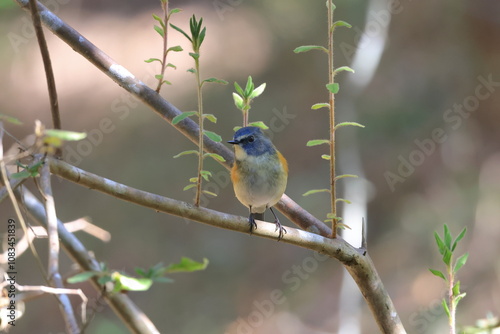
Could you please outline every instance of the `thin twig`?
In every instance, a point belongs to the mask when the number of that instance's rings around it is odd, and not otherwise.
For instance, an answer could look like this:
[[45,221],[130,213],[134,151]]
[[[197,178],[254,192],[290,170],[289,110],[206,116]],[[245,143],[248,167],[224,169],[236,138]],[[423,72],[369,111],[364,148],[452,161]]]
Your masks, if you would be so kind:
[[[122,320],[132,333],[143,334],[158,334],[159,332],[149,318],[124,294],[111,294],[104,291],[104,297],[113,310]],[[71,233],[67,231],[62,222],[58,220],[58,233],[63,247],[73,260],[80,266],[83,271],[101,271],[99,263],[91,256],[91,252]],[[26,207],[30,215],[42,225],[47,226],[45,209],[42,203],[30,192],[25,188],[21,196],[21,191],[16,191],[16,196],[21,197],[22,195]],[[102,291],[102,285],[99,284],[95,278],[91,282],[97,291]]]
[[[62,278],[59,272],[59,248],[60,250],[58,231],[58,223],[52,191],[50,179],[50,169],[47,163],[41,166],[40,175],[40,185],[43,192],[42,194],[44,198],[47,217],[47,229],[49,244],[48,264],[47,277],[52,286],[58,289],[64,289]],[[56,296],[60,303],[61,311],[65,320],[66,326],[69,333],[81,333],[69,298],[66,294],[61,294]]]
[[37,38],[41,53],[45,71],[49,94],[53,125],[55,129],[61,129],[61,123],[57,93],[52,65],[46,41],[41,24],[40,15],[38,11],[37,2],[36,0],[29,0],[30,5],[30,9]]

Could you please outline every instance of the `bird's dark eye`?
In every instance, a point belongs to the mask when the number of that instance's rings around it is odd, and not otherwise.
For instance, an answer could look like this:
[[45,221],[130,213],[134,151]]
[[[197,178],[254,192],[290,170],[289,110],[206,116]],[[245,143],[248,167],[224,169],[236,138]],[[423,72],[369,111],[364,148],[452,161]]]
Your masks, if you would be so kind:
[[255,139],[254,136],[249,136],[248,138],[248,142],[251,142],[249,143],[254,142]]

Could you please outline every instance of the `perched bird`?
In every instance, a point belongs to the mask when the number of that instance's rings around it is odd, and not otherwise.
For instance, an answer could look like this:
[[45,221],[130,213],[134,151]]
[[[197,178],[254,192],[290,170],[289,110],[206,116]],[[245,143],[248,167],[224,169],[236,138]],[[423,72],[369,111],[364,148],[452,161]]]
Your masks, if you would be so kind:
[[231,179],[233,183],[235,194],[239,201],[250,210],[249,222],[250,226],[250,234],[254,228],[258,228],[254,219],[263,220],[265,211],[268,207],[275,217],[276,230],[279,230],[278,242],[286,231],[280,223],[272,208],[281,198],[286,188],[288,173],[288,167],[287,162],[281,153],[275,148],[270,139],[263,134],[260,128],[251,126],[241,128],[235,132],[233,140],[227,142],[234,145],[235,161],[231,171]]

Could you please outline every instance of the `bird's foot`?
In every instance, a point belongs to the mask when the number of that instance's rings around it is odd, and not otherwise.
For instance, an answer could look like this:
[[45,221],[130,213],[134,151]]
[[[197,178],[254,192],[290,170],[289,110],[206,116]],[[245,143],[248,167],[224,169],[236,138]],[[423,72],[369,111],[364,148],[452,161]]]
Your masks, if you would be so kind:
[[253,230],[256,229],[257,229],[257,225],[255,221],[254,215],[251,212],[249,218],[250,234],[252,234]]
[[285,234],[287,233],[286,229],[282,226],[277,218],[276,219],[274,222],[276,226],[275,232],[279,230],[278,236],[278,240],[276,241],[280,241],[284,235]]

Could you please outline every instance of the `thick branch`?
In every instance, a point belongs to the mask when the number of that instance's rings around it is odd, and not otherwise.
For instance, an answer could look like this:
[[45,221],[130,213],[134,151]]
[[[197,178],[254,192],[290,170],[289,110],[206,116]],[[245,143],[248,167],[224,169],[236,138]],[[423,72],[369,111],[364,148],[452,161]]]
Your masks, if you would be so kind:
[[[374,265],[369,256],[353,247],[342,239],[331,239],[301,230],[287,227],[287,233],[280,239],[284,242],[323,253],[342,262],[356,282],[383,333],[405,333],[404,329],[392,302],[379,277]],[[51,172],[78,184],[139,205],[206,224],[243,233],[249,233],[248,226],[248,218],[232,215],[201,207],[197,207],[191,204],[133,188],[93,174],[56,159],[50,159]],[[275,225],[258,221],[258,228],[252,234],[267,238],[276,239]]]
[[[163,98],[155,91],[139,80],[125,68],[117,63],[88,40],[41,4],[38,7],[42,21],[50,30],[114,81],[151,108],[164,119],[170,123],[174,117],[182,113],[177,108]],[[285,194],[276,206],[286,217],[303,229],[325,236],[331,235],[331,230],[326,225],[302,208]],[[225,146],[211,140],[204,136],[204,147],[207,152],[216,153],[225,158],[224,166],[229,169],[234,160],[233,153]],[[199,127],[192,119],[187,118],[173,126],[194,143],[198,144]],[[27,0],[16,0],[25,10],[29,9]]]

